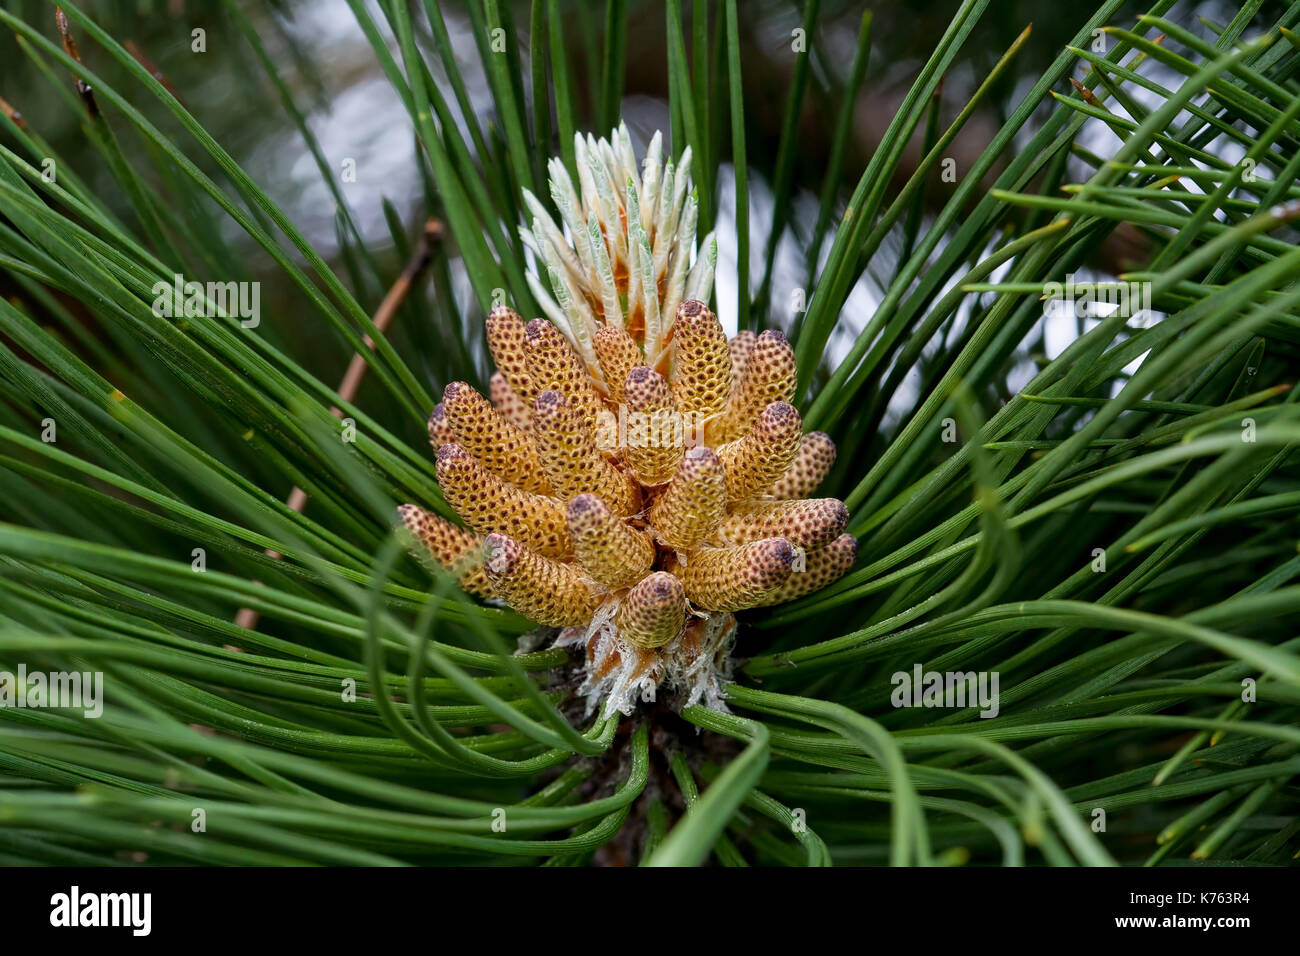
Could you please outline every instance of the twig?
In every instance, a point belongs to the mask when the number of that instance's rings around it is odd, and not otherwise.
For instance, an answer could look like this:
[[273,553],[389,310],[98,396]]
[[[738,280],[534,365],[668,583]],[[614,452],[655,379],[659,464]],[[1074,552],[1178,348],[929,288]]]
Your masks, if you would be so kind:
[[[440,220],[433,218],[426,221],[422,235],[405,267],[388,291],[373,316],[371,321],[380,333],[384,332],[416,282],[431,262],[434,248],[443,238],[444,228]],[[352,358],[336,391],[343,401],[350,402],[354,399],[367,369],[367,364],[362,353],[356,353]],[[254,608],[240,608],[235,620],[236,625],[248,629],[255,629],[261,616]],[[290,510],[301,513],[308,499],[305,491],[295,485],[286,502]],[[363,340],[367,349],[374,349],[373,339],[367,334]],[[282,556],[271,548],[264,552],[275,560]],[[338,418],[342,418],[342,411],[337,407],[331,407],[331,414]]]
[[21,131],[27,128],[25,120],[21,112],[14,107],[0,96],[0,108]]
[[[61,7],[56,7],[55,15],[56,25],[59,32],[65,53],[79,64],[83,62],[81,57],[67,17]],[[99,109],[91,87],[83,79],[80,75],[74,74],[76,86],[89,115],[95,117],[99,115]]]

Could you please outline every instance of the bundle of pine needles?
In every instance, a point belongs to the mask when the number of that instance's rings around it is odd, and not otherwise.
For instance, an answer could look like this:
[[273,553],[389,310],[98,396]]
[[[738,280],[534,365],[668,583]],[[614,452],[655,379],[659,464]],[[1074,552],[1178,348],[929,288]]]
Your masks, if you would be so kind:
[[[188,106],[181,55],[145,57],[121,16],[31,1],[0,9],[25,77],[0,107],[0,863],[490,863],[817,864],[1287,862],[1296,849],[1300,729],[1300,479],[1295,374],[1300,365],[1300,183],[1300,3],[1244,2],[1219,24],[1161,0],[1135,22],[1118,20],[1121,0],[1101,1],[1043,73],[1005,99],[1030,32],[1014,37],[962,104],[941,91],[992,3],[963,0],[861,167],[853,151],[855,106],[872,95],[871,18],[861,18],[851,63],[831,62],[825,42],[844,17],[803,0],[775,135],[756,122],[737,0],[594,5],[348,1],[415,145],[410,161],[424,194],[383,203],[389,241],[368,240],[310,120],[322,79],[276,9],[231,1],[209,28],[240,53],[231,69],[305,144],[335,205],[333,249],[308,236],[208,130],[231,121]],[[533,220],[566,229],[545,159],[580,182],[576,144],[620,126],[631,16],[666,36],[664,161],[691,151],[697,236],[713,234],[732,295],[705,302],[732,334],[783,330],[791,343],[802,432],[823,432],[839,453],[819,493],[845,502],[857,563],[830,586],[776,607],[740,606],[723,697],[677,710],[666,700],[587,715],[581,656],[535,640],[537,621],[464,591],[457,576],[412,558],[394,512],[407,502],[456,525],[427,437],[428,417],[450,383],[491,394],[483,318],[504,303],[528,321],[564,307],[565,284],[546,270]],[[952,145],[974,117],[991,124],[986,144],[953,176]],[[929,697],[929,674],[992,690],[994,699]],[[800,146],[806,123],[820,125],[828,150],[810,165]],[[750,187],[771,219],[752,231]],[[1139,251],[1131,265],[1113,266],[1118,240]],[[42,694],[36,675],[57,675],[61,694]]]

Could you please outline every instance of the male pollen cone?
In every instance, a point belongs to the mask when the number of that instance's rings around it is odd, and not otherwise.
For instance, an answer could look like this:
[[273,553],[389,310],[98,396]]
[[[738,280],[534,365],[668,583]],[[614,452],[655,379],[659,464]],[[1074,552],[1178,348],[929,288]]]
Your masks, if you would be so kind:
[[654,134],[639,165],[625,126],[605,140],[575,136],[576,179],[558,157],[547,163],[555,217],[525,189],[520,234],[532,252],[525,279],[544,317],[527,321],[507,305],[495,306],[485,320],[487,346],[495,367],[485,396],[463,381],[449,384],[427,423],[442,495],[460,525],[408,504],[397,510],[413,551],[455,573],[467,591],[499,599],[542,626],[573,629],[556,637],[556,646],[586,644],[586,679],[578,692],[628,714],[638,698],[662,683],[686,699],[720,707],[737,612],[791,600],[820,589],[849,571],[858,553],[843,501],[812,497],[835,463],[835,443],[822,431],[806,435],[793,401],[797,382],[794,350],[780,331],[742,331],[730,338],[708,304],[713,293],[719,243],[713,233],[697,236],[699,201],[690,176],[690,149],[665,157],[662,132]]
[[585,493],[573,498],[566,509],[567,523],[577,557],[584,570],[600,585],[610,591],[631,586],[649,573],[656,555],[653,543],[645,531],[631,526],[611,511],[596,494]]
[[758,605],[768,595],[791,577],[796,551],[784,538],[768,538],[741,546],[724,548],[700,548],[692,552],[686,565],[678,563],[671,571],[682,583],[687,597],[696,608],[715,611],[737,611]]
[[724,518],[720,526],[720,536],[734,545],[771,537],[782,537],[798,548],[817,549],[835,539],[846,527],[849,516],[847,507],[837,498],[789,500],[753,500],[742,503]]
[[500,533],[492,533],[484,540],[485,570],[496,595],[518,612],[543,625],[559,627],[577,626],[589,622],[599,604],[599,597],[573,565],[551,560],[530,550],[516,539]]
[[802,426],[801,417],[792,404],[782,401],[772,403],[765,408],[747,434],[718,448],[717,453],[725,468],[728,498],[732,501],[741,501],[765,492],[785,473],[797,454]]
[[506,306],[496,306],[486,319],[486,336],[490,354],[496,367],[503,375],[516,395],[525,403],[530,402],[537,392],[532,383],[527,364],[527,341],[524,322],[517,312]]
[[495,371],[489,379],[489,396],[494,407],[517,426],[527,430],[530,426],[530,408],[510,385],[503,373]]
[[545,555],[561,557],[571,553],[572,549],[561,502],[554,498],[529,493],[504,482],[488,471],[458,444],[450,443],[439,449],[436,460],[437,476],[444,498],[460,517],[476,531],[486,534],[498,531],[510,532],[530,547]]
[[431,446],[435,452],[443,445],[455,441],[455,436],[447,419],[444,406],[440,401],[434,408],[428,420],[428,433]]
[[600,397],[584,364],[558,329],[545,319],[537,318],[528,323],[525,330],[527,340],[526,355],[528,370],[531,382],[538,392],[549,390],[557,391],[572,404],[590,429],[595,430],[602,413],[606,410]]
[[726,409],[732,388],[731,356],[726,334],[716,316],[699,300],[687,300],[679,306],[673,328],[673,344],[674,356],[671,387],[673,401],[678,412],[712,420]]
[[629,591],[618,610],[616,620],[620,633],[634,645],[647,648],[661,647],[676,638],[683,628],[686,615],[686,599],[682,583],[672,574],[660,571],[648,575]]
[[774,402],[790,402],[795,394],[797,379],[796,363],[793,350],[783,334],[776,330],[767,330],[758,336],[744,363],[744,370],[733,391],[728,410],[715,427],[711,440],[718,442],[728,441],[746,433],[764,409]]
[[635,513],[641,506],[639,489],[635,481],[602,456],[596,445],[594,434],[573,404],[560,392],[547,389],[538,396],[534,405],[532,417],[537,449],[541,465],[558,495],[566,500],[587,491],[595,492],[618,514],[627,515]]
[[646,366],[637,366],[627,374],[623,389],[629,413],[626,459],[642,484],[648,486],[660,485],[672,479],[682,459],[685,438],[681,421],[673,405],[668,384],[661,374]]
[[736,336],[731,338],[728,345],[731,362],[731,388],[733,393],[742,377],[751,352],[757,340],[757,334],[747,329],[738,332]]
[[611,401],[617,404],[623,404],[627,401],[622,386],[629,372],[645,362],[640,347],[626,330],[617,326],[604,326],[596,334],[593,344],[603,377],[609,388]]
[[787,602],[820,589],[846,574],[857,559],[857,540],[850,534],[845,533],[820,549],[806,552],[804,572],[790,575],[785,583],[770,593],[761,601],[760,605],[773,605]]
[[711,536],[721,521],[726,509],[726,474],[719,456],[711,449],[701,446],[687,451],[677,472],[665,489],[653,502],[649,510],[648,521],[662,543],[678,551],[685,551],[697,547]]
[[551,493],[550,484],[543,470],[532,435],[508,419],[471,386],[464,382],[452,382],[445,387],[442,405],[448,422],[457,442],[493,474],[525,490],[543,494]]
[[483,567],[482,540],[479,536],[417,506],[405,503],[397,508],[399,518],[404,528],[414,537],[436,563],[456,575],[463,589],[483,597],[494,596]]
[[836,449],[832,440],[823,432],[810,432],[802,437],[794,460],[784,474],[772,487],[772,496],[782,499],[796,499],[803,498],[815,491],[829,472],[836,459]]

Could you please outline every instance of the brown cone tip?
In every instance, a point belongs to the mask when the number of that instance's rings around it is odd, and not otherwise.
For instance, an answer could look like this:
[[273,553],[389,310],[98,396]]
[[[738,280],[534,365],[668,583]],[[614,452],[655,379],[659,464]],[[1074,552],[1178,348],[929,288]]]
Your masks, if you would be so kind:
[[443,404],[452,403],[467,397],[476,391],[468,383],[461,381],[454,381],[447,384],[444,389],[443,398]]
[[656,603],[666,603],[674,599],[679,595],[684,595],[684,590],[680,581],[674,575],[661,571],[649,575],[640,582],[634,590],[656,600]]
[[794,503],[773,503],[778,509],[783,504],[794,504],[800,506],[805,510],[816,515],[822,520],[835,529],[831,539],[840,534],[847,523],[849,516],[849,512],[844,502],[837,498],[803,499]]
[[598,495],[585,493],[577,496],[568,503],[566,514],[567,522],[573,531],[577,531],[595,524],[596,520],[609,514],[609,509]]
[[761,572],[783,571],[792,567],[795,554],[795,548],[785,538],[768,538],[755,543],[750,553],[749,564],[752,569]]
[[455,460],[463,460],[469,457],[462,446],[455,443],[447,443],[440,447],[436,454],[436,463],[440,465]]
[[682,302],[678,307],[677,314],[680,317],[687,317],[697,315],[707,310],[704,303],[697,299],[689,299]]
[[669,389],[666,381],[660,373],[647,366],[639,366],[628,372],[623,385],[624,396],[628,404],[635,409],[644,410],[650,405],[663,406],[669,402]]
[[752,545],[746,557],[745,578],[755,588],[761,590],[772,588],[782,584],[790,575],[793,567],[796,550],[785,538],[772,538],[756,542]]
[[760,422],[764,427],[784,431],[791,427],[800,428],[802,424],[801,417],[795,407],[787,402],[782,401],[769,404],[760,415]]
[[535,400],[534,407],[535,412],[542,415],[551,414],[565,407],[567,403],[563,394],[554,390],[547,390],[539,394]]
[[509,536],[499,533],[491,533],[484,540],[484,553],[486,557],[486,567],[494,574],[508,574],[515,566],[524,553],[522,545]]
[[553,326],[544,319],[539,317],[528,322],[525,331],[526,337],[530,343],[535,341],[544,337],[548,337],[555,331]]
[[685,451],[681,468],[682,473],[689,473],[692,477],[721,463],[718,456],[712,449],[706,446],[697,446]]

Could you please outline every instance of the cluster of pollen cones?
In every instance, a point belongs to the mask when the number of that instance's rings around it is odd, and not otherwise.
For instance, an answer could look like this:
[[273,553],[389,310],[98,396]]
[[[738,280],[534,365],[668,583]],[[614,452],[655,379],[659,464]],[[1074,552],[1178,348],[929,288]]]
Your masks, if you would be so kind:
[[[593,377],[563,335],[543,318],[526,324],[508,307],[491,312],[486,333],[497,371],[491,379],[492,402],[464,382],[451,383],[428,423],[443,497],[471,531],[410,504],[398,509],[403,525],[439,564],[457,574],[465,590],[501,601],[537,623],[566,629],[559,643],[586,643],[589,694],[629,708],[637,693],[649,700],[665,677],[686,691],[684,703],[718,703],[735,623],[730,612],[780,603],[818,589],[845,573],[856,558],[856,541],[843,532],[849,513],[837,498],[809,498],[834,461],[835,447],[823,432],[803,434],[799,414],[789,402],[795,387],[794,353],[780,332],[741,333],[729,341],[716,317],[697,299],[678,307],[661,370],[647,365],[635,340],[622,328],[606,326],[595,337],[601,377]],[[597,440],[602,435],[622,438],[611,445]]]
[[569,230],[567,238],[530,195],[537,217],[524,237],[547,272],[556,300],[532,283],[547,316],[526,323],[509,307],[497,307],[486,319],[486,338],[495,367],[488,399],[464,382],[449,383],[428,424],[442,496],[468,530],[409,503],[398,510],[416,550],[457,575],[464,590],[501,601],[541,625],[562,629],[556,644],[584,646],[587,701],[626,713],[665,685],[681,707],[701,701],[721,710],[737,611],[785,602],[823,587],[845,573],[856,559],[856,541],[844,531],[849,514],[839,499],[810,497],[834,462],[835,446],[823,432],[803,433],[800,415],[790,402],[797,387],[794,352],[780,331],[742,332],[729,340],[716,316],[691,292],[711,288],[715,243],[687,269],[694,247],[694,202],[686,165],[660,164],[658,135],[652,142],[638,186],[625,129],[612,142],[578,139],[583,188],[579,196],[558,160],[551,163],[553,196]]

